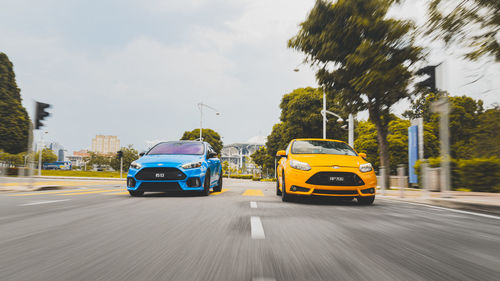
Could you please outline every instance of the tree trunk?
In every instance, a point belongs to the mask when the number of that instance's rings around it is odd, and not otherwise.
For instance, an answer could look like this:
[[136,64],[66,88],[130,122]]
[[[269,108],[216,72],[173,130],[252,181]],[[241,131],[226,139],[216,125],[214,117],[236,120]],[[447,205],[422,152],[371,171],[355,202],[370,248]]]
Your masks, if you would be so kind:
[[378,111],[371,109],[369,112],[371,121],[375,124],[377,132],[377,139],[379,147],[380,166],[386,168],[385,179],[386,184],[387,182],[387,187],[390,187],[390,181],[389,183],[390,175],[390,166],[389,151],[389,147],[387,139],[388,133],[388,127],[386,122]]

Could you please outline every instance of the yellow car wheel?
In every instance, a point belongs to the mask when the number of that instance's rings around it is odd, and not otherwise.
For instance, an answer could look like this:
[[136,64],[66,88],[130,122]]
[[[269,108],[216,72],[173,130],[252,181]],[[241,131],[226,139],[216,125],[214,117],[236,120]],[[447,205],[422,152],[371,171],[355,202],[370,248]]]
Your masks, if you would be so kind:
[[277,196],[281,196],[282,194],[282,193],[279,187],[279,181],[280,180],[276,179],[276,194]]
[[282,177],[282,191],[281,193],[282,197],[282,201],[285,202],[290,202],[292,198],[291,199],[292,195],[290,195],[286,192],[286,188],[285,177],[284,171],[283,170]]

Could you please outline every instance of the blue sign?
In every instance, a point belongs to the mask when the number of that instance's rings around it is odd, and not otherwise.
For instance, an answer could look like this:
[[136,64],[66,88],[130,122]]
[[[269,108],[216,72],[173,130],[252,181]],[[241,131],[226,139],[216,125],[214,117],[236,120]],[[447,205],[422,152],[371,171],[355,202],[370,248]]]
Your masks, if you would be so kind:
[[414,125],[416,126],[410,126],[408,129],[408,147],[409,163],[408,167],[409,183],[418,183],[418,178],[415,172],[415,167],[414,169],[415,164],[418,159],[418,126]]

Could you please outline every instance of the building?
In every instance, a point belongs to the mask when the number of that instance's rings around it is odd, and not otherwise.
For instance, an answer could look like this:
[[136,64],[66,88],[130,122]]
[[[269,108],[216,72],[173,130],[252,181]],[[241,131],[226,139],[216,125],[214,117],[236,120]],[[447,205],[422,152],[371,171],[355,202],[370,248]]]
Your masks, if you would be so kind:
[[233,143],[235,144],[225,145],[221,152],[221,162],[227,161],[229,163],[229,167],[232,169],[242,170],[242,173],[247,174],[253,173],[257,168],[253,162],[249,161],[251,155],[261,147],[265,145],[262,144],[254,143]]
[[56,142],[51,142],[47,147],[54,152],[54,154],[58,157],[57,161],[65,161],[65,151],[66,151],[63,146]]
[[108,154],[115,153],[120,150],[120,142],[117,136],[113,136],[97,135],[92,141],[91,151],[101,154]]

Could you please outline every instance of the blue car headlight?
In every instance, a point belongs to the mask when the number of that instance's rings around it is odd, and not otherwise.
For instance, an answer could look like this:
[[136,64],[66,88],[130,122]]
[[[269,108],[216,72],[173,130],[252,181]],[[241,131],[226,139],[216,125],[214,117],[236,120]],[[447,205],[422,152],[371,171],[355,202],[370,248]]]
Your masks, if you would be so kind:
[[142,168],[142,165],[138,163],[135,161],[133,161],[130,166],[131,168],[138,169]]
[[189,169],[198,168],[202,166],[202,162],[193,162],[191,163],[187,163],[182,165],[181,167],[184,169]]

